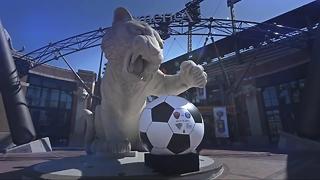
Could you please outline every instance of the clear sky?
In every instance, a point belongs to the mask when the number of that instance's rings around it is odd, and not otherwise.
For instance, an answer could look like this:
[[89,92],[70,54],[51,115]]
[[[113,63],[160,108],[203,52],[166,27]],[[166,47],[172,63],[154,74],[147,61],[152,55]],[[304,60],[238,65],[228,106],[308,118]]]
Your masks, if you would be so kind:
[[[13,40],[13,46],[17,49],[21,49],[24,45],[26,48],[26,53],[46,45],[50,42],[54,42],[72,36],[103,27],[107,27],[111,25],[112,21],[113,10],[119,6],[126,7],[135,16],[140,16],[169,13],[173,13],[183,9],[188,0],[2,0],[0,3],[0,17],[3,24],[10,34]],[[243,0],[235,5],[235,13],[236,19],[261,22],[296,8],[313,1],[314,0]],[[100,48],[93,48],[66,57],[75,69],[84,69],[98,71],[99,58],[100,52]],[[201,4],[201,13],[203,17],[230,18],[230,13],[225,0],[204,0]],[[168,60],[187,52],[187,37],[175,37],[173,36],[165,41],[164,58]],[[203,46],[205,37],[193,37],[193,49]],[[62,67],[66,67],[61,60],[50,64]]]

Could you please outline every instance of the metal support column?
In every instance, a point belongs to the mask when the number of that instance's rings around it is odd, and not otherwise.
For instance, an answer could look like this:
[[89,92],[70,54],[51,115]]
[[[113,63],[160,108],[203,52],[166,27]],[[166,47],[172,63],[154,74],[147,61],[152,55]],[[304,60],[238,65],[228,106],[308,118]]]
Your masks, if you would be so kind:
[[187,41],[188,44],[187,51],[189,54],[192,50],[192,25],[189,24],[188,29],[188,35],[187,36],[188,40],[187,38],[188,42]]
[[238,38],[236,32],[237,34],[236,27],[235,18],[234,9],[234,5],[233,2],[230,6],[230,14],[231,18],[232,30],[232,36],[234,40],[234,48],[237,60],[240,63],[242,63],[240,56],[240,53],[238,47]]
[[4,33],[4,29],[0,20],[0,77],[0,89],[2,94],[4,106],[13,142],[17,145],[28,143],[35,139],[36,135],[33,123],[30,114],[26,101],[25,96],[22,90],[17,70],[8,44]]

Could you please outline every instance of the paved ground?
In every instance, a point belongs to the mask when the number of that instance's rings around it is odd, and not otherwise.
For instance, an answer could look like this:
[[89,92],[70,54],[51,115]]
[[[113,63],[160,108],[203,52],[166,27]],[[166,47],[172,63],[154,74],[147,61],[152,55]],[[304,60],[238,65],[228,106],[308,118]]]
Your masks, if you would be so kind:
[[283,154],[274,154],[267,152],[253,152],[243,151],[221,150],[203,150],[200,154],[207,155],[224,164],[224,173],[218,179],[286,179],[287,155]]
[[[221,150],[211,150],[208,149],[200,151],[202,155],[210,156],[219,162],[223,163],[225,171],[218,179],[320,179],[320,152],[292,152],[284,154],[279,152],[275,153],[265,151]],[[274,152],[274,148],[272,151]]]
[[[283,154],[279,153],[272,153],[264,151],[225,150],[215,150],[205,149],[201,151],[201,155],[209,156],[213,158],[217,161],[224,164],[225,171],[218,179],[291,179],[297,178],[304,179],[308,178],[320,179],[320,152],[304,152]],[[10,155],[0,154],[0,179],[9,178],[16,179],[24,175],[26,169],[32,165],[46,161],[68,157],[83,155],[85,153],[81,151],[56,151],[49,153],[38,153],[37,155],[25,154],[12,154]]]
[[0,154],[0,179],[21,179],[21,177],[25,176],[28,170],[27,170],[30,166],[47,161],[60,159],[66,157],[73,157],[82,155],[86,154],[82,151],[52,151],[54,152],[46,153],[38,153],[30,154],[26,153],[18,154],[19,153],[13,154]]

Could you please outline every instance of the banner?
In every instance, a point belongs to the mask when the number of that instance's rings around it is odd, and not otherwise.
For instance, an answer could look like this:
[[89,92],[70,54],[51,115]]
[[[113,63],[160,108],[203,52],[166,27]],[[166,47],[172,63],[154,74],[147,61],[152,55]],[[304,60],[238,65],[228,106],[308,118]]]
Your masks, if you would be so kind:
[[225,106],[221,106],[219,107],[213,107],[213,111],[215,124],[215,136],[219,138],[228,138],[229,136],[228,124],[227,119],[227,115],[226,108]]

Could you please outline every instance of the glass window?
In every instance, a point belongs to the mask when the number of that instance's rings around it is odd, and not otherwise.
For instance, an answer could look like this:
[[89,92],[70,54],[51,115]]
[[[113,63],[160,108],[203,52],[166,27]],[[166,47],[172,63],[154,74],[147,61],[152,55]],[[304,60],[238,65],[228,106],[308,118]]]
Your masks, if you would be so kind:
[[53,89],[51,89],[50,92],[50,97],[49,106],[52,107],[58,107],[59,99],[59,90]]
[[28,78],[28,82],[33,85],[37,85],[40,86],[41,84],[41,77],[36,76],[32,75],[31,74]]
[[289,91],[290,93],[290,88],[289,84],[280,84],[279,89],[279,101],[285,104],[289,104],[291,103],[290,96]]
[[266,111],[267,119],[269,122],[272,121],[281,121],[280,117],[279,110],[269,110],[271,111]]
[[38,125],[39,115],[39,111],[36,109],[30,108],[30,112],[33,122],[36,126]]
[[36,75],[30,74],[28,80],[30,85],[27,90],[26,97],[30,106],[30,113],[35,126],[38,138],[41,137],[49,136],[52,141],[52,146],[63,145],[67,145],[69,133],[70,124],[71,116],[71,111],[73,99],[73,91],[76,90],[76,83],[59,80]]
[[292,88],[297,88],[298,84],[297,81],[294,81],[290,82],[291,89]]
[[61,126],[65,126],[68,121],[69,117],[69,113],[70,115],[69,111],[65,110],[61,110],[63,111],[59,111],[59,116],[58,114],[59,118],[57,119],[59,119],[57,123],[57,125]]
[[264,101],[265,107],[270,107],[272,105],[271,100],[268,96],[267,91],[264,91],[263,94]]
[[49,100],[50,96],[49,98],[50,92],[51,91],[47,88],[42,88],[41,100],[40,105],[42,107],[47,107],[49,103]]
[[269,90],[271,101],[272,105],[274,106],[278,106],[279,103],[278,102],[277,95],[275,87],[271,87]]
[[270,135],[271,141],[274,142],[278,141],[279,137],[279,133],[282,128],[281,123],[279,122],[271,122],[273,123],[269,123]]
[[64,91],[61,91],[60,102],[60,108],[67,109],[71,109],[72,105],[72,93]]
[[40,103],[41,88],[39,87],[33,86],[29,86],[27,90],[27,93],[26,98],[29,104],[29,105],[34,106],[38,106]]
[[273,112],[271,111],[266,111],[267,117],[268,122],[269,121],[273,121],[274,119]]
[[68,94],[67,98],[67,102],[66,109],[71,109],[72,105],[72,94]]
[[280,120],[280,115],[279,110],[273,110],[273,114],[275,122],[276,121],[280,121],[281,119]]
[[43,81],[43,86],[50,88],[54,88],[57,89],[59,84],[59,82],[52,79],[47,79]]
[[39,125],[41,126],[45,126],[50,125],[49,119],[50,119],[47,115],[47,111],[42,111],[44,110],[40,111],[39,121]]
[[302,89],[304,88],[305,84],[305,79],[301,79],[300,81],[299,79],[299,88]]
[[274,87],[268,87],[264,89],[263,92],[262,91],[264,101],[265,107],[278,106],[279,103],[278,102],[276,88]]
[[294,103],[299,103],[300,101],[300,90],[299,89],[295,89],[294,91],[293,89],[292,98]]

